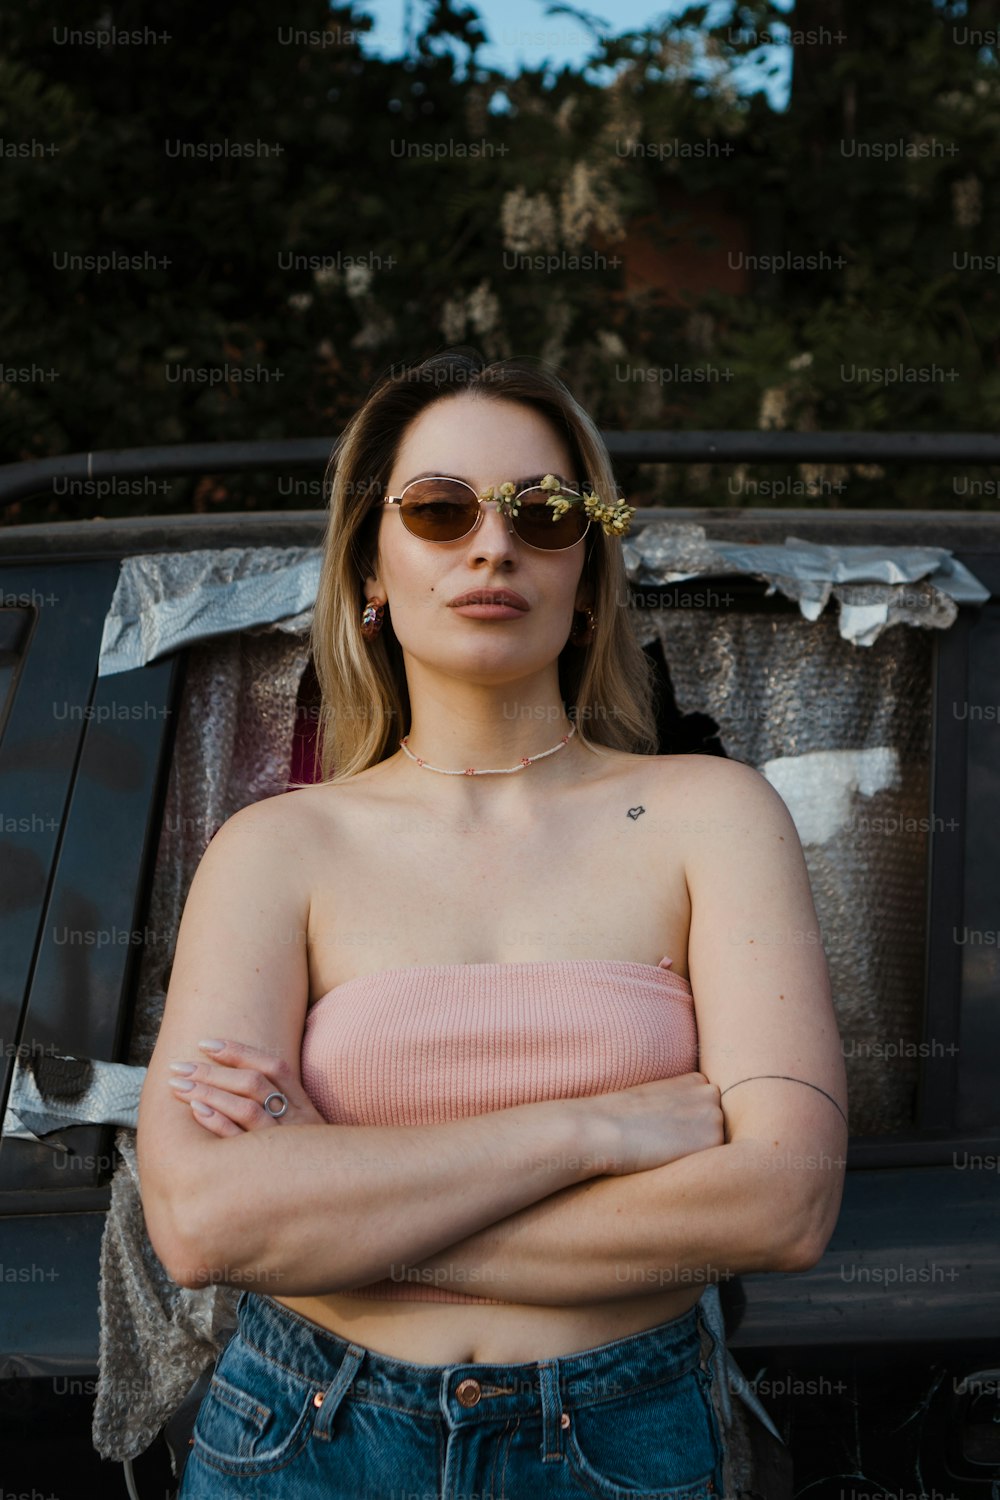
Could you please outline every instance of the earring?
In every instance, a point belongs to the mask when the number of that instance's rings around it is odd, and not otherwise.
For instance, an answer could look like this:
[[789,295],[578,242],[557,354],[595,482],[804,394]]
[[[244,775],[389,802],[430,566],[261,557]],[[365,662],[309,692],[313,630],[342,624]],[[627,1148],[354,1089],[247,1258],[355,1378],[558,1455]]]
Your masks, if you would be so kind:
[[382,627],[384,615],[385,601],[370,600],[366,602],[361,617],[361,635],[367,640],[371,640],[378,634]]
[[573,644],[580,647],[588,646],[592,642],[596,626],[596,617],[587,605],[575,611],[575,615],[582,614],[586,616],[586,625],[580,626],[575,623],[570,635],[570,639]]

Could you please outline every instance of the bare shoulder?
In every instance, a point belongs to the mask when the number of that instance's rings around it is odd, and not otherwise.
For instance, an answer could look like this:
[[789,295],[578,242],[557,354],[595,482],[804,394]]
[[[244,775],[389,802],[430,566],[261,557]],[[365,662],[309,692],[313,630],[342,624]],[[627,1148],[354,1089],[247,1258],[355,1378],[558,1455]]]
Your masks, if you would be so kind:
[[257,848],[275,855],[285,854],[293,858],[306,856],[319,834],[324,831],[341,809],[346,809],[352,801],[346,784],[331,787],[318,783],[313,786],[277,794],[247,805],[230,816],[216,832],[211,842],[232,851],[234,857]]
[[682,801],[700,814],[712,814],[712,825],[721,829],[731,825],[730,818],[752,811],[755,816],[770,806],[778,816],[785,805],[778,793],[756,768],[746,763],[714,755],[697,753],[653,755],[619,753],[611,768],[623,777],[634,779],[638,784],[652,775],[658,779],[659,789],[671,797]]
[[750,764],[714,755],[689,754],[648,757],[652,764],[644,773],[647,780],[651,770],[658,780],[664,833],[680,853],[689,876],[715,877],[722,860],[730,862],[738,849],[743,857],[784,860],[802,864],[803,856],[795,824],[783,799],[765,776]]
[[764,818],[791,819],[786,804],[765,776],[750,764],[715,755],[689,754],[653,757],[669,784],[680,788],[700,814],[711,815],[710,826],[722,831]]
[[762,773],[749,764],[720,757],[693,755],[678,758],[687,763],[682,770],[686,830],[691,836],[682,840],[683,860],[690,894],[704,903],[723,899],[733,906],[748,897],[750,891],[769,892],[780,907],[801,903],[804,917],[815,919],[806,859],[795,822],[783,798]]
[[273,795],[246,805],[231,815],[221,826],[216,836],[221,833],[246,838],[275,838],[300,830],[306,820],[306,800],[318,788],[305,788]]

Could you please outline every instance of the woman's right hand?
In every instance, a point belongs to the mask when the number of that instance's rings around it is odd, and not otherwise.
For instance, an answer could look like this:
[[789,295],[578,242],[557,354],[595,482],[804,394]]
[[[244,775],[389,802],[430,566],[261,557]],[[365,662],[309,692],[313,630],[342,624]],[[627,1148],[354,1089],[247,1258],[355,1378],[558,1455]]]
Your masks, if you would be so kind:
[[612,1175],[626,1175],[659,1167],[689,1154],[725,1143],[725,1122],[720,1103],[719,1087],[696,1071],[600,1095],[587,1096],[568,1101],[576,1109],[586,1111],[604,1148],[596,1154],[605,1162],[604,1173]]

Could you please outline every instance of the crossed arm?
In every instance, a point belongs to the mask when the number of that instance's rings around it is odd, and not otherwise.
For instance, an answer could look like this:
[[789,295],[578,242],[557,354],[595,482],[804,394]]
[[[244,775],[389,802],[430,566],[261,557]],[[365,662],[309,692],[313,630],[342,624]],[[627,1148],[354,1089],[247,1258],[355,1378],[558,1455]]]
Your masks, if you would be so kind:
[[[693,1154],[654,1170],[622,1176],[603,1176],[564,1188],[406,1269],[406,1279],[521,1303],[548,1305],[576,1304],[630,1297],[752,1272],[804,1270],[817,1263],[836,1222],[842,1187],[847,1129],[833,1107],[821,1098],[796,1097],[793,1081],[774,1082],[786,1095],[763,1106],[793,1122],[785,1140],[740,1138]],[[771,1080],[758,1080],[754,1087],[769,1088]]]
[[[506,1182],[497,1194],[498,1217],[487,1223],[481,1204],[451,1218],[468,1232],[443,1247],[440,1233],[408,1231],[409,1251],[397,1248],[392,1274],[402,1261],[408,1278],[526,1304],[561,1305],[628,1297],[741,1272],[804,1269],[818,1261],[835,1225],[841,1199],[846,1141],[846,1079],[820,935],[801,846],[785,804],[758,773],[737,763],[715,761],[704,769],[704,795],[711,800],[718,832],[701,841],[685,862],[692,911],[688,955],[699,1037],[699,1070],[724,1092],[725,1142],[648,1171],[545,1184],[517,1197]],[[272,1266],[287,1265],[286,1290],[321,1295],[318,1277],[308,1289],[304,1259],[292,1268],[298,1242],[293,1235],[267,1246]],[[235,1220],[228,1240],[214,1239],[216,1260],[245,1269],[245,1224]],[[279,1206],[281,1188],[272,1172],[260,1176],[263,1209]],[[295,1128],[273,1123],[260,1134],[288,1147]],[[344,1293],[373,1279],[368,1257],[366,1273],[338,1283]],[[240,1157],[237,1149],[230,1171],[241,1161],[263,1166],[264,1157]],[[280,1168],[283,1152],[269,1158]]]

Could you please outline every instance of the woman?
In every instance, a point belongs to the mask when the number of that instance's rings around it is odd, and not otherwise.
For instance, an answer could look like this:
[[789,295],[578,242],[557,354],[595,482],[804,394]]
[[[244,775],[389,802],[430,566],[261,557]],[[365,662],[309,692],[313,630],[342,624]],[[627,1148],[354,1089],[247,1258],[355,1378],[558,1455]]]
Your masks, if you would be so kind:
[[722,1493],[722,1444],[708,1385],[713,1342],[698,1305],[706,1285],[739,1272],[804,1269],[819,1260],[838,1215],[846,1134],[844,1066],[802,847],[783,801],[753,768],[713,757],[657,755],[649,665],[631,630],[620,539],[630,520],[597,430],[560,381],[542,369],[451,350],[377,386],[333,454],[329,524],[312,636],[321,693],[322,781],[242,809],[215,834],[194,877],[180,926],[164,1017],[143,1092],[137,1137],[145,1214],[154,1249],[180,1286],[240,1285],[239,1322],[199,1411],[181,1496],[498,1496],[701,1497]]

